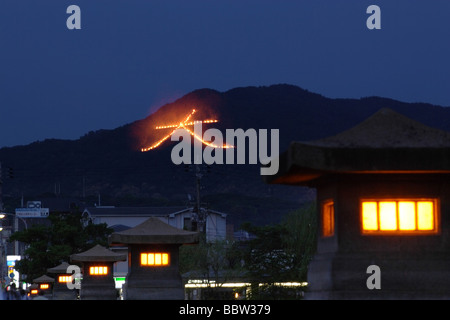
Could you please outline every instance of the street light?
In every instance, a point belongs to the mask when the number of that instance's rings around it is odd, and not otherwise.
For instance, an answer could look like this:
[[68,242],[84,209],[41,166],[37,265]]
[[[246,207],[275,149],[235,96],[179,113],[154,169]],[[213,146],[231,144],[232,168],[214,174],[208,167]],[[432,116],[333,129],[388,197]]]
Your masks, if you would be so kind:
[[[14,219],[20,219],[24,224],[26,231],[28,228],[27,223],[23,218],[19,217],[15,214],[3,212],[0,212],[0,220],[4,219],[7,216],[11,216],[16,218]],[[17,241],[15,241],[15,247],[14,251],[17,255],[19,252],[19,242]],[[15,222],[15,230],[13,231],[17,232],[18,230],[18,222]]]
[[[26,221],[23,218],[19,217],[15,214],[3,212],[0,212],[0,220],[4,219],[7,216],[11,216],[21,220],[24,223],[26,231],[28,228]],[[6,247],[4,246],[3,239],[3,234],[4,233],[0,232],[0,237],[2,252],[2,256],[6,256]],[[1,277],[3,280],[4,276],[4,271],[3,266],[4,268],[3,257],[1,262],[2,266],[0,268]],[[15,240],[15,247],[14,252],[19,255],[19,242]],[[16,230],[14,231],[18,231],[18,222],[15,222]],[[0,231],[4,230],[0,227]],[[4,254],[3,253],[3,249],[4,251],[5,249]]]
[[28,229],[26,221],[22,218],[17,216],[17,215],[10,213],[1,212],[0,215],[0,220],[5,218],[8,214],[8,216],[12,216],[16,218],[21,220],[24,223],[26,231]]

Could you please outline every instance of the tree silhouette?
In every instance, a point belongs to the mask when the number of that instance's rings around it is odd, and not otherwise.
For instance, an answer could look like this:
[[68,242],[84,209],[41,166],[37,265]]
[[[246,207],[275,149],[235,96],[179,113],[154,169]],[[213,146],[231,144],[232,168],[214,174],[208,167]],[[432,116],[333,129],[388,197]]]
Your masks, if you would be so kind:
[[107,246],[107,237],[112,233],[112,229],[108,228],[106,224],[94,224],[89,221],[84,221],[80,212],[73,213],[51,213],[47,219],[51,221],[48,225],[38,224],[34,225],[26,230],[16,232],[11,236],[9,241],[19,241],[25,243],[26,247],[23,258],[16,262],[16,269],[22,274],[26,275],[26,282],[31,283],[33,279],[47,273],[47,269],[55,266],[64,261],[70,262],[68,257],[74,253],[78,253],[86,250],[97,244]]

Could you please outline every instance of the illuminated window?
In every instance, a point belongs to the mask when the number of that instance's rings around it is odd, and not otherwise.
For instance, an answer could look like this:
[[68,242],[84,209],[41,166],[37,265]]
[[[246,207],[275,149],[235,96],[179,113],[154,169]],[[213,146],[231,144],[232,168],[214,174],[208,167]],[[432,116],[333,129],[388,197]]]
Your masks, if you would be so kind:
[[38,294],[38,290],[37,289],[33,289],[29,292],[32,294],[36,294],[37,295]]
[[71,283],[73,281],[72,276],[59,276],[58,278],[58,282],[63,283]]
[[108,267],[106,266],[91,266],[89,269],[89,274],[92,275],[107,275],[108,273]]
[[409,233],[437,233],[437,201],[434,199],[422,199],[418,200],[412,199],[406,200],[365,200],[361,202],[361,217],[363,233]]
[[48,289],[49,288],[49,284],[41,284],[40,287],[40,289]]
[[330,237],[334,235],[334,202],[332,201],[327,201],[322,204],[322,235],[325,237]]
[[141,253],[140,260],[142,266],[165,266],[169,265],[169,254],[167,253]]

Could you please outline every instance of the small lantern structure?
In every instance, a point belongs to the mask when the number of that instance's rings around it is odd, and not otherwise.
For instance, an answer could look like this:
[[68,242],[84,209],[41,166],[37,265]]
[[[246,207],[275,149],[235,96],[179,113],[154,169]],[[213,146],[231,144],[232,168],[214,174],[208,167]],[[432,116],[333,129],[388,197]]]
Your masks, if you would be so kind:
[[124,285],[124,298],[130,300],[155,300],[162,299],[167,300],[180,299],[184,299],[184,290],[182,281],[179,271],[179,247],[183,244],[189,244],[198,243],[198,233],[182,230],[171,226],[157,218],[150,218],[141,224],[133,228],[121,232],[113,233],[110,237],[110,243],[118,245],[128,245],[128,258],[129,268],[126,282]]
[[37,296],[38,296],[40,291],[39,289],[39,285],[40,284],[34,283],[27,288],[27,293],[29,298],[32,299]]
[[72,283],[73,281],[72,274],[67,273],[67,270],[70,265],[66,262],[62,262],[61,264],[52,268],[47,269],[47,273],[55,274],[55,279],[53,289],[53,300],[76,300],[78,295],[77,289],[69,289],[67,283]]
[[126,254],[118,254],[100,245],[97,245],[92,248],[82,253],[71,255],[71,262],[81,262],[83,265],[83,279],[81,284],[80,295],[80,300],[113,300],[117,299],[117,293],[113,276],[113,267],[115,262],[127,260]]
[[[314,141],[292,143],[288,151],[280,155],[280,169],[278,174],[267,179],[271,183],[307,186],[317,189],[317,199],[319,228],[317,252],[309,267],[307,299],[409,299],[450,298],[450,133],[426,126],[389,109],[382,109],[358,125],[335,136]],[[372,285],[377,282],[380,289]]]
[[[43,275],[35,279],[33,279],[33,284],[36,285],[29,288],[31,288],[30,292],[33,296],[34,293],[42,292],[44,296],[48,298],[52,296],[52,291],[54,280],[54,279],[46,275]],[[33,290],[37,290],[36,292]]]

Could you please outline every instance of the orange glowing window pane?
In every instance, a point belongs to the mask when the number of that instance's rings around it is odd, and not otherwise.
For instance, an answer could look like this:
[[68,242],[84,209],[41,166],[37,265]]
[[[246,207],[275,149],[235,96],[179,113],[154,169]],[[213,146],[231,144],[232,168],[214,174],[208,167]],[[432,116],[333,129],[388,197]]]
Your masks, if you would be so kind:
[[386,202],[382,201],[384,202],[379,202],[379,212],[380,226],[380,230],[396,230],[397,228],[396,204],[396,202]]
[[430,232],[437,232],[436,223],[437,216],[436,211],[436,200],[410,200],[362,201],[361,206],[361,212],[362,228],[363,232],[377,232],[381,233],[386,232],[393,232],[398,233],[427,231]]
[[416,228],[416,209],[415,211],[416,206],[415,202],[411,201],[401,201],[398,203],[399,219],[399,229],[402,230],[415,230]]
[[33,289],[29,292],[32,294],[38,294],[38,290],[37,289]]
[[89,274],[92,275],[107,275],[108,273],[108,267],[106,266],[91,266],[89,270]]
[[49,284],[41,284],[40,287],[40,289],[48,289],[49,288]]
[[140,258],[141,256],[141,265],[144,266],[164,266],[169,265],[169,254],[167,253],[141,253]]
[[377,202],[363,202],[362,205],[362,216],[363,230],[378,230],[378,217]]
[[167,253],[163,253],[162,256],[162,265],[168,265],[169,263],[169,255]]
[[155,255],[154,253],[150,253],[149,255],[148,253],[148,265],[154,265],[155,263]]
[[322,208],[322,235],[325,237],[330,237],[334,235],[334,202],[332,201],[328,201],[323,203]]
[[148,263],[148,254],[144,253],[141,253],[141,265],[147,265]]
[[429,201],[421,201],[417,203],[418,211],[418,229],[421,230],[433,230],[434,228],[434,217],[433,202]]
[[155,253],[155,259],[154,264],[157,265],[161,265],[162,263],[161,253]]

